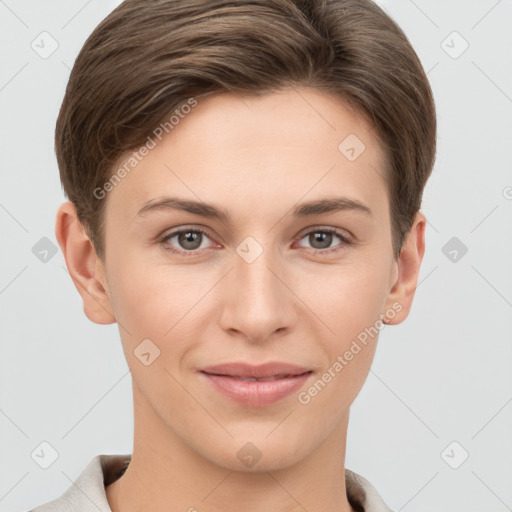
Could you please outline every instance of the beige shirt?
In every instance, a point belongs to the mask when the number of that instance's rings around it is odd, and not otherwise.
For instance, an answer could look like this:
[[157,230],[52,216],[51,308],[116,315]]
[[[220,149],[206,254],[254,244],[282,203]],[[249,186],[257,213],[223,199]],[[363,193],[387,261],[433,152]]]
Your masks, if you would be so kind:
[[[121,455],[100,454],[93,458],[74,482],[61,496],[47,503],[34,508],[29,512],[111,512],[106,496],[105,487],[122,476],[131,459],[131,454]],[[353,471],[345,469],[347,496],[353,508],[359,512],[394,512],[384,502],[370,482]]]

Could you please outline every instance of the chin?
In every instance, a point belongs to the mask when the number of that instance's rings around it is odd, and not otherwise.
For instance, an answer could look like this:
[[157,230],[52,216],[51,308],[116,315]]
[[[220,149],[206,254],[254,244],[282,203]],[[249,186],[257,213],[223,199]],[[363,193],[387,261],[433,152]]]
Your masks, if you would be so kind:
[[287,435],[276,435],[270,439],[275,434],[267,435],[272,431],[265,428],[260,436],[236,436],[224,446],[217,445],[217,449],[213,454],[209,449],[207,453],[203,452],[202,456],[206,458],[212,463],[225,469],[231,471],[253,473],[282,470],[294,465],[307,456],[309,452],[313,451],[314,445],[309,448],[301,439],[294,441]]

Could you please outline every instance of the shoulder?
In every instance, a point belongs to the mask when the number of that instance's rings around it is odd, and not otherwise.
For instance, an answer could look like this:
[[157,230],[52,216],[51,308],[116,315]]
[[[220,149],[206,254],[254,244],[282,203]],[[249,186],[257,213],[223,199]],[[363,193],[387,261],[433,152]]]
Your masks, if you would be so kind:
[[367,479],[353,471],[345,468],[345,476],[347,495],[352,506],[359,512],[394,512],[384,501],[376,489]]
[[76,479],[62,495],[53,500],[43,504],[28,512],[69,512],[79,510],[82,512],[111,512],[106,496],[105,490],[105,486],[118,478],[131,459],[131,455],[119,455],[101,454],[94,457],[87,465]]

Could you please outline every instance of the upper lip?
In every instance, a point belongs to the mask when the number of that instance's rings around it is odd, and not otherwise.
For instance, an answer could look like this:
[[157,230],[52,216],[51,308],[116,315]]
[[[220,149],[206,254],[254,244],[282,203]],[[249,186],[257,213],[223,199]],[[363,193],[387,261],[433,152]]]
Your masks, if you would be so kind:
[[298,375],[312,371],[307,368],[282,362],[270,362],[259,365],[253,365],[242,362],[234,362],[201,368],[199,371],[211,374],[232,376],[252,378],[260,378],[271,377],[279,375]]

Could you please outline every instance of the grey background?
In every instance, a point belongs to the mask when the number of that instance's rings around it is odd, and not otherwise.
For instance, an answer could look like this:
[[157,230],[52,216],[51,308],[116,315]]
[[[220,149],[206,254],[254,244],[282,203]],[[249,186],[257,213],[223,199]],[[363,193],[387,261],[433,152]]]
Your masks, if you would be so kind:
[[[351,411],[346,466],[368,478],[391,507],[398,511],[512,511],[512,236],[512,2],[508,0],[388,0],[378,2],[402,27],[420,57],[433,87],[439,118],[438,154],[435,168],[424,194],[423,210],[428,220],[427,247],[412,312],[404,324],[383,327],[372,370]],[[2,234],[0,277],[0,511],[25,511],[62,494],[93,457],[100,453],[131,453],[133,433],[131,383],[116,324],[101,326],[90,322],[83,313],[81,299],[69,276],[60,249],[42,261],[44,247],[58,246],[54,234],[55,213],[63,199],[53,147],[54,125],[74,58],[91,30],[120,2],[93,0],[28,1],[0,0],[0,230]],[[45,470],[30,456],[45,441],[57,451],[58,459]],[[38,42],[46,30],[59,47],[44,59],[30,45]],[[464,39],[470,46],[460,56]],[[46,38],[44,48],[51,49],[51,41]]]

